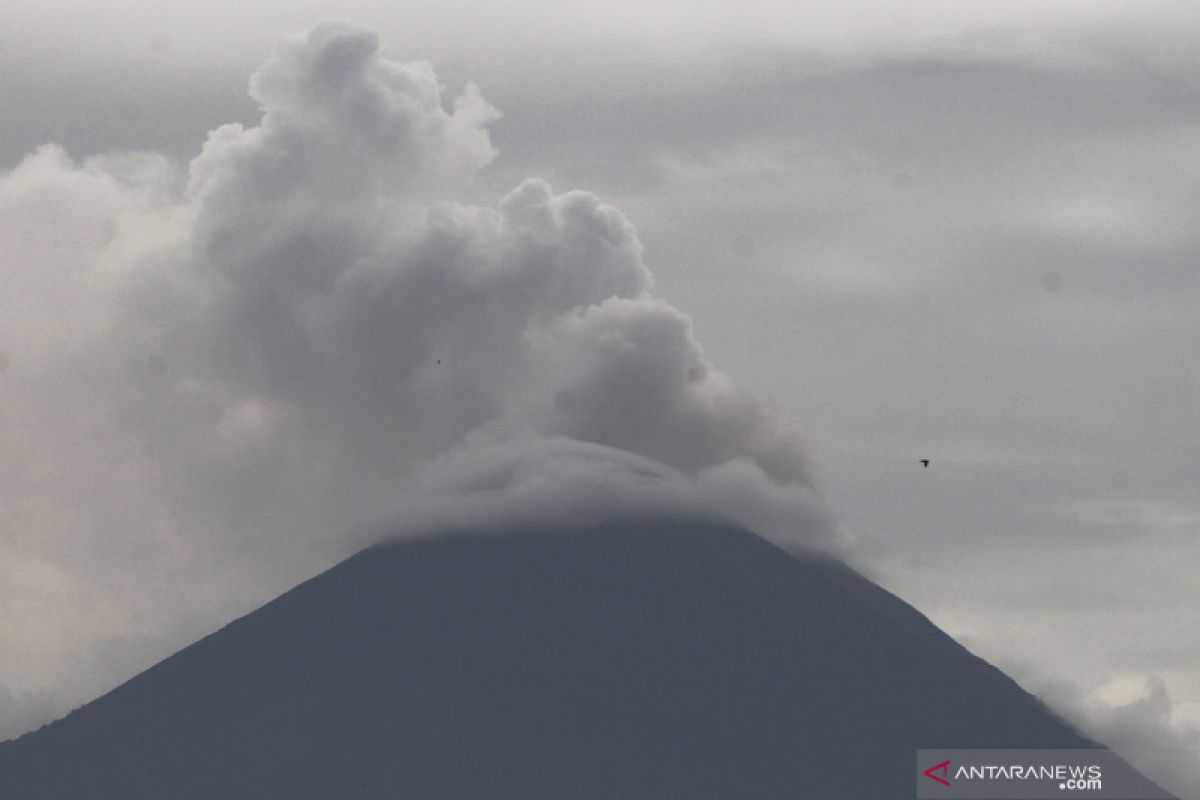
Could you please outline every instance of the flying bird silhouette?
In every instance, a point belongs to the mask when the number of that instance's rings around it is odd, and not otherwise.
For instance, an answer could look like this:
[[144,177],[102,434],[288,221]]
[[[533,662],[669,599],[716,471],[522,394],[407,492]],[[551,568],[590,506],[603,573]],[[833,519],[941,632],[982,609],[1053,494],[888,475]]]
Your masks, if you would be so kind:
[[920,462],[923,466],[923,468],[928,468],[930,461],[929,459],[921,459]]

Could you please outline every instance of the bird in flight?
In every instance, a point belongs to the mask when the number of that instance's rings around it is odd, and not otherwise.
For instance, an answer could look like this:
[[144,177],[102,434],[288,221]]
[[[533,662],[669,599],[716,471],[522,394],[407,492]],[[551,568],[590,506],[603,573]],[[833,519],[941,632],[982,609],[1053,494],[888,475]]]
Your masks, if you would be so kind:
[[922,459],[919,461],[921,462],[924,468],[928,468],[930,461],[929,459]]

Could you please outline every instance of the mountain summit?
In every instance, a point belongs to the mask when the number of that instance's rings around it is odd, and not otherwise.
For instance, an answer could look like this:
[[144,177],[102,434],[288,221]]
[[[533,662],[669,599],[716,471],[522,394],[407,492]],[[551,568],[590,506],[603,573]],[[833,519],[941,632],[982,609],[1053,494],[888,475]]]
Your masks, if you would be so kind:
[[572,532],[480,533],[391,542],[368,549],[180,652],[59,721],[0,747],[0,795],[14,800],[97,799],[251,800],[325,798],[572,798],[864,798],[911,797],[916,747],[1095,747],[1002,673],[968,652],[908,605],[829,556],[789,554],[745,530],[713,523],[643,520]]

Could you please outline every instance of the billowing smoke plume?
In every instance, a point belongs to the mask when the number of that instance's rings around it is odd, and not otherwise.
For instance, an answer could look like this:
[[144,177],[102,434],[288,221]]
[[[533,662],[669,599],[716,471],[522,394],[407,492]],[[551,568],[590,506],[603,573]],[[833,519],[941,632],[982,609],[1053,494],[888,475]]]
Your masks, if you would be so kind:
[[827,545],[832,537],[816,500],[801,434],[709,365],[684,314],[656,296],[634,227],[619,211],[580,191],[557,194],[542,180],[528,179],[491,208],[454,200],[495,155],[485,126],[499,115],[472,85],[447,106],[431,67],[388,60],[371,32],[326,23],[284,43],[252,77],[249,90],[263,111],[259,126],[222,125],[186,167],[155,154],[117,153],[77,161],[50,144],[0,178],[0,239],[4,276],[0,305],[0,607],[0,684],[18,694],[62,687],[77,701],[162,654],[159,642],[183,638],[307,575],[350,547],[342,532],[399,520],[596,511],[631,506],[720,510],[771,534]]

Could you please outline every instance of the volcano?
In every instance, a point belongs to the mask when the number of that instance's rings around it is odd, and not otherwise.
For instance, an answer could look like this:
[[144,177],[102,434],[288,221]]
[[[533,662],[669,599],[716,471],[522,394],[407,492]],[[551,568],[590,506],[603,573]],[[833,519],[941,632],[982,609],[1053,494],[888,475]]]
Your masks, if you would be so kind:
[[63,719],[0,746],[0,796],[14,800],[97,799],[514,798],[865,798],[912,797],[917,747],[1097,747],[995,668],[971,654],[907,604],[828,555],[787,553],[746,530],[708,521],[645,519],[578,528],[454,534],[384,543],[365,550],[173,656]]

